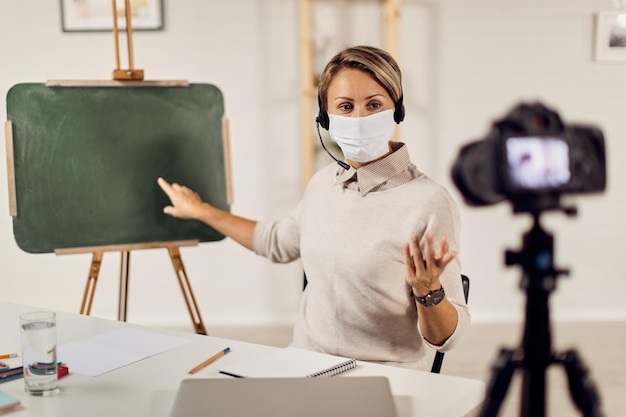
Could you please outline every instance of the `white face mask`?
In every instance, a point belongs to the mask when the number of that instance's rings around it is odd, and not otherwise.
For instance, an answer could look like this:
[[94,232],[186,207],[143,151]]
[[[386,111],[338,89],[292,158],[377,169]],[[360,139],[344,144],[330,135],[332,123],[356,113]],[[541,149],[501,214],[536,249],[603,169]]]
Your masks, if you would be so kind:
[[331,137],[340,147],[346,159],[358,162],[368,162],[376,159],[384,155],[389,152],[388,142],[393,136],[395,130],[394,111],[395,110],[391,109],[363,117],[348,117],[331,114],[329,114],[329,132]]

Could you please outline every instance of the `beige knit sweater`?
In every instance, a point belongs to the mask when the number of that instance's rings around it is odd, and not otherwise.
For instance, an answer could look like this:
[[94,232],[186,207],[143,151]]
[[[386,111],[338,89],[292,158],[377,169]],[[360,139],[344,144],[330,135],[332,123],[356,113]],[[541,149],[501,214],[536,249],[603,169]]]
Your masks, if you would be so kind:
[[[289,216],[278,221],[259,222],[255,230],[254,251],[274,262],[289,262],[301,257],[309,284],[303,294],[298,318],[294,330],[293,346],[364,360],[418,369],[429,369],[424,347],[430,344],[420,336],[417,309],[407,282],[402,248],[413,232],[423,237],[425,231],[430,230],[438,243],[442,235],[447,234],[451,250],[458,250],[459,220],[458,206],[445,189],[411,166],[418,174],[417,178],[389,190],[368,193],[364,195],[336,184],[337,165],[332,164],[320,171],[313,177],[295,211]],[[441,279],[446,295],[458,312],[458,322],[454,334],[441,346],[430,346],[443,351],[451,349],[469,325],[470,317],[464,298],[460,275],[460,263],[458,257],[447,266]]]

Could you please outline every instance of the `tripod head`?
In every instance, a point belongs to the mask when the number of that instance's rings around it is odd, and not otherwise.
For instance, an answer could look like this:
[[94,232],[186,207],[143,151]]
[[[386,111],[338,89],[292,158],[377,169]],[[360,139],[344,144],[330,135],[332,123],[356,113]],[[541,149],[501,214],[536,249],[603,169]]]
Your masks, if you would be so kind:
[[[554,258],[553,252],[554,244],[554,240],[553,236],[543,229],[540,222],[540,217],[543,210],[534,210],[530,211],[533,218],[533,224],[530,230],[524,234],[522,249],[517,251],[510,250],[506,250],[505,255],[505,262],[506,266],[521,265],[523,272],[523,276],[520,287],[526,291],[544,291],[548,293],[552,291],[556,288],[556,278],[561,275],[569,275],[569,269],[556,269],[553,262]],[[563,211],[567,216],[575,216],[577,212],[576,207],[558,207],[558,209]],[[527,212],[527,207],[521,209],[514,205],[514,213]]]

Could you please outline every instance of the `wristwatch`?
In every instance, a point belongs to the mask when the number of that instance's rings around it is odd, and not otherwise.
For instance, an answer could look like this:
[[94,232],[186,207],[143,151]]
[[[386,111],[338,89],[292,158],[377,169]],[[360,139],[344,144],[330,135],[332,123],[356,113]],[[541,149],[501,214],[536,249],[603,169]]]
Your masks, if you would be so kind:
[[431,291],[424,297],[419,297],[414,294],[413,291],[411,292],[415,300],[419,303],[427,307],[435,306],[443,300],[445,296],[445,292],[442,286],[440,289]]

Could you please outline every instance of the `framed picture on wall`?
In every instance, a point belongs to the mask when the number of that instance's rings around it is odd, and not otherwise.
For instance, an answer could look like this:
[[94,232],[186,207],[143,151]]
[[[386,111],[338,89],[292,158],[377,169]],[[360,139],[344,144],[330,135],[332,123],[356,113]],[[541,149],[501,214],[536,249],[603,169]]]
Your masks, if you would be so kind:
[[615,61],[626,60],[626,10],[620,11],[610,11],[597,13],[596,20],[595,57],[596,60],[610,60]]
[[[113,31],[113,0],[60,0],[62,29],[65,32],[108,31]],[[130,5],[133,31],[138,30],[163,30],[163,0],[130,0]],[[123,31],[126,27],[125,0],[115,0],[118,30]]]

